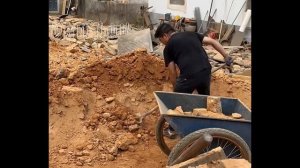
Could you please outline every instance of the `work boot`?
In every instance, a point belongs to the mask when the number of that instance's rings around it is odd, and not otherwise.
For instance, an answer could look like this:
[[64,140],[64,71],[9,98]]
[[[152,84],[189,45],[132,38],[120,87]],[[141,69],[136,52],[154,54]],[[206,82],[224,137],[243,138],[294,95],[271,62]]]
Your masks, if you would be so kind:
[[163,130],[163,135],[169,138],[170,139],[175,139],[177,136],[176,132],[170,129],[171,128],[167,128]]

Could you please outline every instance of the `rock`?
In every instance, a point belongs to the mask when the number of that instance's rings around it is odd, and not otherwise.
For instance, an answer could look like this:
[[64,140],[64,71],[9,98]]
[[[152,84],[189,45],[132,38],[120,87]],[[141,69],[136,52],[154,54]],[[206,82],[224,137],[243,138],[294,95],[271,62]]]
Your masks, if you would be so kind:
[[85,120],[85,114],[83,113],[79,113],[78,116],[78,118],[83,120],[84,118]]
[[131,85],[129,83],[125,83],[124,86],[127,87]]
[[[214,161],[226,159],[226,156],[222,148],[221,147],[217,147],[205,153],[199,155],[195,157],[180,163],[174,165],[167,168],[186,168],[191,167],[203,168],[232,168],[236,166],[234,166],[226,167],[219,165],[221,166],[217,166],[201,167],[204,165],[202,164],[210,163],[214,162]],[[237,168],[241,168],[242,167],[238,167],[237,165]]]
[[130,133],[124,133],[126,134],[121,134],[117,139],[115,143],[115,144],[119,149],[124,150],[128,150],[128,146],[132,144],[135,144],[139,141]]
[[109,154],[107,156],[107,160],[111,161],[115,160],[115,157],[113,155]]
[[83,154],[80,150],[80,152],[76,152],[75,155],[76,156],[83,156]]
[[109,40],[106,42],[110,45],[112,45],[117,44],[118,40]]
[[178,112],[183,114],[184,111],[183,111],[181,106],[177,106],[174,110]]
[[62,68],[60,69],[59,69],[58,73],[57,73],[55,78],[57,79],[66,78],[68,77],[69,73],[69,71],[63,68]]
[[147,52],[147,48],[138,48],[133,51],[135,52],[143,52],[141,53],[146,52]]
[[98,48],[104,48],[105,46],[105,45],[101,43],[102,44],[98,44]]
[[94,87],[90,90],[93,92],[97,91],[96,90],[96,87]]
[[131,124],[128,128],[130,132],[133,132],[139,129],[138,125],[136,124],[132,125]]
[[114,56],[115,55],[117,55],[117,50],[114,49],[108,46],[104,48],[106,49],[105,50],[110,54]]
[[87,147],[90,151],[91,150],[93,149],[93,145],[89,144],[91,145],[87,145]]
[[98,148],[101,152],[102,151],[105,149],[101,146],[98,146]]
[[86,61],[88,59],[85,57],[81,57],[81,61]]
[[205,108],[197,108],[193,109],[192,115],[197,116],[201,116],[201,114],[206,113],[207,113],[207,109]]
[[116,44],[112,45],[108,46],[116,51],[118,50],[118,45]]
[[68,147],[68,146],[64,144],[60,147],[63,149],[67,149]]
[[73,92],[81,92],[84,90],[81,88],[77,87],[63,86],[62,89],[62,91]]
[[237,113],[232,113],[232,117],[236,119],[239,119],[243,116],[241,114]]
[[233,73],[239,72],[241,69],[242,68],[238,65],[233,65],[232,70]]
[[111,124],[109,125],[116,126],[118,122],[117,121],[113,121],[109,123]]
[[214,60],[221,62],[225,62],[224,57],[219,53],[214,56],[213,57]]
[[135,150],[134,146],[130,145],[128,147],[128,151],[132,152],[136,151]]
[[65,38],[65,40],[75,43],[77,40],[74,38],[67,38],[69,37]]
[[251,61],[249,60],[243,60],[243,66],[246,68],[250,68],[251,66]]
[[239,65],[243,65],[243,59],[239,57],[238,57],[232,62]]
[[96,100],[99,100],[103,99],[102,95],[98,95],[96,98],[98,99]]
[[77,157],[77,160],[83,162],[84,162],[85,159],[82,157]]
[[83,166],[83,163],[79,161],[77,161],[76,164],[78,166]]
[[62,164],[68,164],[69,162],[68,158],[63,158],[61,161]]
[[114,101],[115,98],[113,97],[107,97],[109,98],[105,98],[106,103],[112,103],[110,102]]
[[137,134],[137,137],[140,138],[143,136],[141,134]]
[[77,41],[76,43],[80,45],[84,42],[81,41]]
[[93,76],[91,77],[95,82],[98,78],[98,76]]
[[86,150],[83,150],[82,153],[83,155],[88,156],[90,155],[90,152]]
[[60,152],[58,153],[62,155],[66,154],[66,150],[65,149],[61,149],[57,152]]
[[167,112],[167,114],[174,115],[183,115],[183,113],[178,112],[180,111],[169,109]]
[[115,156],[118,154],[118,148],[115,146],[109,149],[109,153]]
[[98,44],[95,42],[93,42],[91,46],[92,46],[93,50],[94,49],[98,48]]
[[134,102],[137,100],[135,98],[131,98],[131,101]]
[[111,115],[112,114],[106,112],[105,114],[104,112],[102,116],[104,116],[102,117],[106,119],[110,117]]
[[207,111],[209,111],[217,113],[222,113],[222,108],[221,104],[220,97],[212,96],[208,96],[207,99]]
[[88,163],[89,163],[93,160],[90,158],[87,159],[83,162]]
[[69,80],[65,78],[61,78],[60,80],[59,78],[59,82],[63,85],[69,85]]
[[81,47],[82,51],[87,52],[87,53],[91,52],[91,50],[85,47]]

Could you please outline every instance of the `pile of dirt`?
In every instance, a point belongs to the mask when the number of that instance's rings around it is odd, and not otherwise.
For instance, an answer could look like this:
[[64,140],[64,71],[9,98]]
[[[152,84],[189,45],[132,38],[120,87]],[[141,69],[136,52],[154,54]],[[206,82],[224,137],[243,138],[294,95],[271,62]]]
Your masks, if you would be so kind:
[[[49,163],[50,167],[61,167],[65,168],[78,166],[87,167],[165,167],[167,158],[158,147],[155,138],[155,126],[159,113],[148,116],[140,126],[137,122],[138,116],[154,107],[156,103],[153,93],[153,91],[169,89],[168,76],[168,72],[164,65],[164,61],[160,58],[147,53],[145,50],[137,50],[128,54],[108,59],[102,56],[101,52],[83,53],[79,51],[72,53],[68,50],[54,43],[50,43],[49,62]],[[250,104],[250,97],[246,98],[245,94],[251,95],[250,83],[245,82],[241,79],[227,83],[228,87],[232,86],[232,93],[225,91],[219,92],[215,92],[224,85],[224,80],[234,80],[231,77],[215,76],[212,81],[212,95],[236,96],[247,104]],[[249,88],[245,93],[244,88],[247,83]],[[236,82],[243,85],[239,87],[234,86]],[[222,86],[218,86],[218,81]]]

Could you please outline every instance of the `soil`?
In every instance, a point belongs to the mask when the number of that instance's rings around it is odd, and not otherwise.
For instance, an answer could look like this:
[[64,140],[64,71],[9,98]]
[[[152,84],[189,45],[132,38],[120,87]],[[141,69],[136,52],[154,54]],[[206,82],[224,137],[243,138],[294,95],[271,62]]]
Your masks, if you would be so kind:
[[[150,168],[166,167],[167,157],[160,149],[157,145],[155,137],[155,126],[159,115],[158,111],[146,117],[141,125],[138,124],[138,117],[152,108],[157,104],[152,91],[163,90],[167,91],[171,90],[168,81],[168,72],[164,65],[163,59],[154,55],[148,53],[142,49],[120,56],[111,57],[103,56],[105,51],[100,48],[89,53],[84,53],[79,50],[71,50],[51,42],[49,44],[49,164],[51,168],[61,168],[86,167],[93,168],[100,167],[104,168],[113,167],[128,168],[139,167]],[[217,95],[238,98],[250,108],[251,106],[251,83],[250,78],[238,77],[231,77],[222,73],[221,69],[212,77],[211,90],[211,95]]]

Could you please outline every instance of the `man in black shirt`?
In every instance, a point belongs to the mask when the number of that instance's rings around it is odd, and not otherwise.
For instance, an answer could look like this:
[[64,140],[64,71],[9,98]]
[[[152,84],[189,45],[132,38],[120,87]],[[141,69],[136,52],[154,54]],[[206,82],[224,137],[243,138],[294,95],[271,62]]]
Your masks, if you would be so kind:
[[[196,89],[199,94],[210,95],[210,86],[211,66],[209,62],[208,57],[206,52],[202,46],[202,44],[208,44],[213,46],[225,59],[225,61],[228,66],[232,63],[232,59],[226,52],[223,48],[221,44],[212,38],[206,37],[201,34],[194,32],[180,32],[176,33],[172,26],[166,23],[163,23],[158,27],[154,36],[160,40],[165,46],[164,53],[165,66],[169,68],[170,74],[170,79],[173,86],[174,92],[187,93],[192,93]],[[176,68],[176,64],[180,71],[179,77],[177,74]]]
[[[196,89],[199,94],[210,95],[211,66],[206,52],[202,46],[203,44],[207,44],[211,45],[225,58],[225,62],[229,67],[232,62],[232,58],[226,53],[221,44],[212,38],[206,37],[201,34],[194,32],[176,32],[168,23],[162,23],[157,29],[154,36],[160,40],[165,46],[163,53],[164,55],[165,66],[168,67],[170,74],[170,80],[173,86],[174,92],[187,93],[192,93]],[[178,66],[180,73],[178,76],[176,70],[176,65]],[[168,131],[169,136],[172,136],[170,131],[173,131],[171,126]]]

